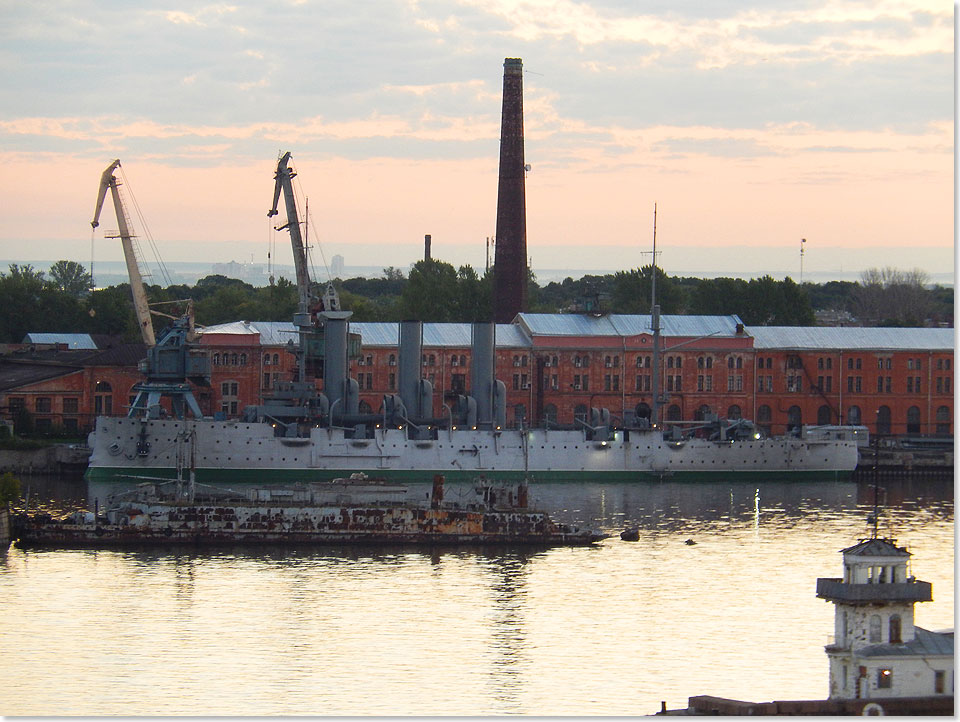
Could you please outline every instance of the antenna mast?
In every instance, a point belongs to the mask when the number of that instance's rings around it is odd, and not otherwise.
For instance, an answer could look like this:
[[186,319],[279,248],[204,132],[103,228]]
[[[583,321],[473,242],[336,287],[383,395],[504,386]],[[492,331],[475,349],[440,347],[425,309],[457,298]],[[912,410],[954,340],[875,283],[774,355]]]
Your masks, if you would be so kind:
[[653,234],[653,251],[651,293],[651,325],[653,336],[653,425],[657,428],[661,423],[661,413],[662,401],[661,397],[662,379],[662,374],[660,356],[660,309],[656,301],[656,278],[657,274],[656,249],[656,226],[657,206],[655,202],[654,211]]

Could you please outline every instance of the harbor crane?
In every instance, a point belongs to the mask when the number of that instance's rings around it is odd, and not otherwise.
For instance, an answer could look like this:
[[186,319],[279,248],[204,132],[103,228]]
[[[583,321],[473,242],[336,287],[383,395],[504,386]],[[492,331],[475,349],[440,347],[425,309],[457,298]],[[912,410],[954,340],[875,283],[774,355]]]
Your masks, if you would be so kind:
[[[111,191],[129,278],[135,312],[143,341],[147,348],[147,358],[139,365],[146,379],[134,386],[135,396],[128,412],[128,416],[151,419],[162,418],[166,412],[161,403],[161,398],[168,398],[173,416],[182,419],[188,410],[198,420],[203,415],[188,382],[209,387],[210,370],[207,355],[196,345],[192,301],[187,301],[187,312],[180,317],[150,310],[134,247],[130,221],[119,191],[119,182],[113,172],[120,166],[120,160],[114,160],[102,174],[92,225],[97,229],[107,190]],[[155,337],[150,313],[173,319],[173,323],[162,332],[159,341]],[[138,454],[145,455],[149,449],[144,426],[138,445]]]
[[113,172],[121,165],[117,158],[102,174],[94,215],[91,225],[95,230],[99,225],[99,220],[108,188],[111,192],[118,224],[119,234],[129,277],[135,312],[143,341],[148,348],[155,346],[156,342],[147,297],[133,246],[133,239],[128,216],[119,191],[119,182]]

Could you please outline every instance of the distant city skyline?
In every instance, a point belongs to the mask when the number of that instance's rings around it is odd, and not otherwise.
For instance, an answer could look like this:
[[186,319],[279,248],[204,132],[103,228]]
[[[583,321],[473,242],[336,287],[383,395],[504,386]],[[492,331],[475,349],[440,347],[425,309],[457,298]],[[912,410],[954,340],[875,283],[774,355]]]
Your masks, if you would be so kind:
[[[708,247],[665,248],[658,246],[658,263],[668,275],[711,278],[721,276],[751,278],[769,274],[778,280],[788,276],[800,282],[799,249],[765,248],[758,249],[734,245],[723,249]],[[803,280],[820,283],[830,280],[857,281],[864,269],[889,267],[905,270],[918,268],[927,274],[931,283],[954,285],[954,250],[931,247],[904,247],[879,258],[854,247],[819,249],[808,241],[805,248]],[[649,265],[651,253],[641,248],[625,250],[616,246],[593,247],[588,257],[571,248],[554,248],[540,260],[531,255],[532,270],[541,284],[571,276],[577,278],[586,274],[604,274]],[[378,250],[374,246],[324,251],[326,268],[315,248],[312,254],[311,276],[324,281],[329,276],[347,278],[356,276],[377,277],[390,265],[406,273],[412,265],[423,258],[423,249],[415,244],[401,244]],[[251,244],[249,253],[243,254],[241,244],[233,244],[235,255],[228,260],[185,260],[163,254],[161,260],[175,273],[187,268],[189,275],[200,277],[218,272],[254,282],[257,269],[265,280],[273,267],[274,276],[295,277],[288,247],[274,248],[274,258],[267,260],[266,249]],[[470,265],[482,275],[485,266],[484,247],[433,245],[432,258],[455,266]],[[94,260],[94,272],[98,283],[105,272],[113,278],[125,277],[125,267],[120,252],[103,253],[103,257]],[[26,257],[18,259],[0,259],[0,272],[5,272],[9,263],[31,263],[36,269],[46,271],[58,258],[40,259]],[[159,276],[157,259],[148,257],[145,266]],[[233,264],[244,266],[244,273],[229,274],[225,268]],[[337,273],[336,257],[342,258],[342,271]],[[89,268],[89,259],[73,258],[78,262]]]

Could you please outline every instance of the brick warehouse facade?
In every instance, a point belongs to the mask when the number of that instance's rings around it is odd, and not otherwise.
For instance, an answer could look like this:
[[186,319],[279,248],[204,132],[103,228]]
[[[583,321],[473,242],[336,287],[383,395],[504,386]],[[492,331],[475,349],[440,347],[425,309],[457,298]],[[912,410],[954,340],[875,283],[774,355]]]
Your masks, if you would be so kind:
[[[708,413],[753,419],[770,434],[780,434],[799,424],[862,423],[873,433],[951,436],[953,432],[953,329],[743,327],[737,316],[667,316],[663,317],[662,354],[663,389],[668,399],[663,411],[665,420],[697,419]],[[592,407],[607,407],[617,423],[648,415],[652,406],[652,342],[648,316],[587,316],[568,314],[519,314],[513,324],[497,324],[496,376],[507,385],[507,424],[551,422],[570,427]],[[63,364],[64,353],[60,351],[61,367],[40,366],[45,377],[17,376],[9,353],[0,367],[0,410],[27,408],[41,425],[75,425],[83,431],[98,413],[125,414],[132,385],[140,378],[133,363],[107,366],[97,354]],[[295,356],[287,349],[296,336],[290,323],[238,322],[207,328],[200,339],[211,355],[211,387],[196,389],[203,413],[235,418],[246,405],[260,402],[277,381],[295,377]],[[442,417],[452,396],[469,391],[471,354],[470,324],[426,323],[423,328],[422,374],[434,384],[434,416]],[[397,391],[398,323],[351,323],[351,331],[362,336],[361,353],[350,360],[350,376],[358,380],[362,409],[379,410],[383,395]]]

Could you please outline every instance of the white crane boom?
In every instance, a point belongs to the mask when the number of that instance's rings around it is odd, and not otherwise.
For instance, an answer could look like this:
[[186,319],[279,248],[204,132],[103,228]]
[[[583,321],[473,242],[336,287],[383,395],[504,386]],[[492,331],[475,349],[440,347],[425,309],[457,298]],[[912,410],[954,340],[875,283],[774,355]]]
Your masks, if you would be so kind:
[[107,189],[111,191],[118,223],[119,233],[127,267],[135,311],[143,340],[148,348],[155,346],[156,342],[145,290],[132,242],[132,236],[126,213],[119,192],[119,183],[112,172],[121,164],[117,158],[103,173],[101,179],[94,216],[91,224],[93,228],[97,228]]

